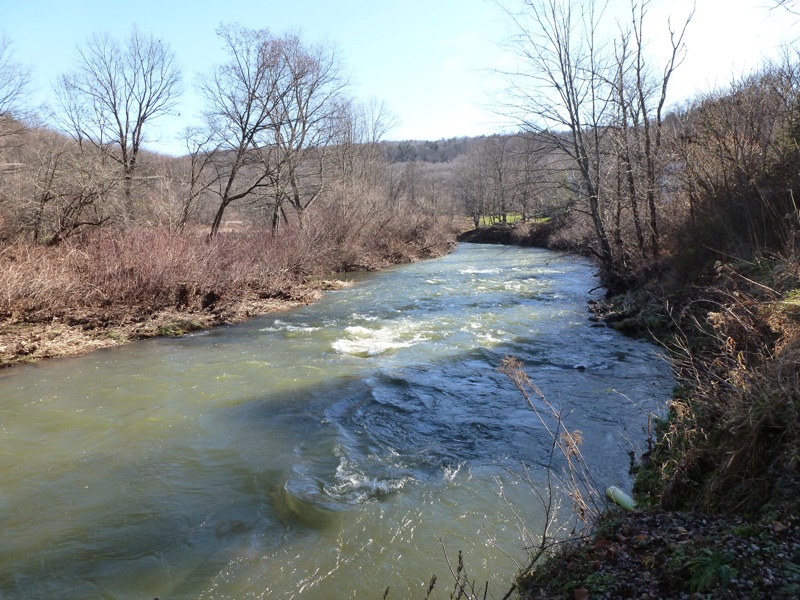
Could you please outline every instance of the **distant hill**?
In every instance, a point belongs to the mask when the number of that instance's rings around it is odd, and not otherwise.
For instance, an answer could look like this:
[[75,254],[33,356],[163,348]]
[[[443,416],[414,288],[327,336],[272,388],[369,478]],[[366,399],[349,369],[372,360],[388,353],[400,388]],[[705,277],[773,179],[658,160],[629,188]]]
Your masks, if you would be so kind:
[[399,163],[408,162],[449,163],[467,152],[469,148],[482,138],[478,137],[458,137],[433,141],[412,140],[402,141],[387,141],[380,143],[387,158],[392,162]]

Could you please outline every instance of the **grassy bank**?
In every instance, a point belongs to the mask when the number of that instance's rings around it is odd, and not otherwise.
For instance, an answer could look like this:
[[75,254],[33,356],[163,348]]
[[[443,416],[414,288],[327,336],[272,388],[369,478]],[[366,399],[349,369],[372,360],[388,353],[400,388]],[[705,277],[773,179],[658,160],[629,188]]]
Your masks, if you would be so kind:
[[0,365],[7,366],[48,357],[80,354],[90,350],[159,335],[175,335],[311,302],[327,290],[342,283],[328,281],[329,275],[354,270],[376,270],[389,265],[442,255],[450,249],[456,236],[448,221],[433,219],[421,225],[387,228],[381,236],[335,237],[326,229],[285,230],[276,235],[260,230],[221,235],[209,242],[203,234],[177,233],[158,228],[140,228],[123,231],[108,228],[50,247],[19,240],[0,247]]
[[[646,453],[636,461],[633,491],[639,507],[632,513],[610,506],[595,524],[593,536],[569,543],[538,564],[517,582],[521,598],[796,598],[800,592],[800,441],[800,266],[794,254],[740,253],[739,257],[718,255],[686,263],[686,254],[692,248],[684,248],[640,269],[623,290],[592,306],[590,318],[628,334],[651,338],[669,351],[679,383],[667,412],[654,426]],[[543,245],[558,232],[519,228],[471,233],[472,239]]]

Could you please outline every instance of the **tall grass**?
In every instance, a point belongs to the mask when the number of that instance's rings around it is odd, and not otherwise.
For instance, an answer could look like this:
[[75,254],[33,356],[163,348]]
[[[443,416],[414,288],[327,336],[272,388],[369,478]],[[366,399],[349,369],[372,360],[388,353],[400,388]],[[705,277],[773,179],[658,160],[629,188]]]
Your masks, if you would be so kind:
[[372,268],[444,252],[455,236],[445,222],[433,219],[424,226],[386,228],[379,239],[356,235],[337,241],[321,223],[309,222],[305,228],[286,228],[275,235],[270,231],[256,230],[220,235],[210,241],[200,233],[175,233],[162,228],[106,229],[90,232],[53,247],[46,247],[27,240],[17,240],[0,249],[0,318],[31,321],[49,320],[55,317],[79,317],[87,311],[111,315],[132,310],[146,313],[170,307],[188,310],[209,309],[220,303],[233,302],[247,292],[261,297],[304,298],[303,284],[311,277],[356,268]]
[[673,402],[669,419],[662,423],[653,463],[659,469],[657,484],[640,477],[637,485],[640,491],[654,493],[663,507],[673,509],[699,509],[716,512],[759,513],[771,500],[783,503],[783,510],[800,508],[800,311],[798,287],[799,275],[797,261],[784,258],[718,266],[715,280],[675,317],[680,327],[672,349],[684,388]]

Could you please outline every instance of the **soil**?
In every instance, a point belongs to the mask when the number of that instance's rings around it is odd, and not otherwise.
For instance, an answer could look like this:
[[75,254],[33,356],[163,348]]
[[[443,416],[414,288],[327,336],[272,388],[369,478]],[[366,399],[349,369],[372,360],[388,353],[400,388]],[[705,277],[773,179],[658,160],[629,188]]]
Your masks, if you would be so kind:
[[524,580],[527,587],[522,597],[526,600],[563,598],[571,600],[633,598],[642,600],[708,598],[744,599],[800,597],[800,523],[793,517],[764,518],[752,523],[739,516],[710,516],[701,514],[652,510],[625,512],[614,510],[605,513],[592,538],[571,545],[556,553]]
[[0,368],[49,358],[81,355],[97,349],[115,346],[136,340],[159,336],[175,336],[202,329],[240,322],[255,316],[286,310],[315,301],[323,295],[324,291],[346,287],[348,282],[323,280],[300,285],[284,297],[263,298],[255,292],[226,301],[221,300],[204,310],[169,308],[151,310],[133,306],[122,306],[100,309],[85,308],[80,312],[61,317],[19,320],[10,317],[0,318]]

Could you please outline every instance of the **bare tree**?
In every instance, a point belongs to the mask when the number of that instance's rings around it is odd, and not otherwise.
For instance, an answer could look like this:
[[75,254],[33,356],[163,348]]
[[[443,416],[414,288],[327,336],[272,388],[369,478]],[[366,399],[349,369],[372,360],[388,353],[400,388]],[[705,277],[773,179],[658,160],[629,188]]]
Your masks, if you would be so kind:
[[78,47],[78,64],[74,71],[61,77],[57,89],[60,111],[58,118],[60,126],[80,144],[94,147],[121,166],[124,183],[123,190],[128,216],[132,211],[132,193],[139,155],[148,127],[157,119],[169,113],[174,107],[181,90],[181,75],[169,46],[151,35],[144,35],[135,28],[124,45],[104,33],[94,35],[85,45]]
[[337,103],[337,114],[332,123],[335,133],[330,146],[326,151],[325,193],[319,200],[324,216],[324,226],[339,246],[355,248],[361,236],[377,236],[394,221],[399,211],[397,197],[392,195],[392,167],[381,143],[383,136],[393,125],[395,118],[385,103],[374,98],[364,103],[348,97],[341,97]]
[[466,212],[473,220],[475,228],[480,227],[482,218],[490,213],[489,170],[483,155],[483,151],[479,144],[475,144],[462,156],[458,160],[456,164],[456,193]]
[[610,210],[613,214],[612,235],[618,260],[625,262],[627,253],[623,214],[629,211],[635,237],[635,246],[641,258],[649,254],[657,256],[660,249],[659,205],[661,193],[659,179],[663,170],[662,143],[664,112],[668,86],[674,72],[681,62],[685,52],[683,37],[693,14],[688,16],[680,31],[673,30],[670,23],[671,52],[662,72],[658,74],[652,69],[645,55],[645,18],[649,0],[637,4],[631,3],[631,20],[627,26],[622,26],[614,48],[614,85],[613,102],[615,111],[611,123],[612,142],[609,153],[614,162],[615,180],[606,184],[615,200]]
[[[687,28],[693,16],[693,9],[678,32],[670,27],[671,53],[659,80],[653,82],[647,71],[644,58],[644,18],[649,0],[644,0],[639,4],[632,4],[633,37],[635,41],[635,64],[636,96],[639,104],[638,111],[641,116],[644,141],[644,151],[646,182],[646,194],[649,218],[651,250],[654,256],[659,254],[659,234],[656,201],[658,181],[657,165],[661,148],[664,105],[666,101],[668,86],[675,69],[680,65],[685,54],[683,39]],[[652,100],[654,94],[656,99],[653,107]]]
[[295,34],[276,37],[267,30],[254,30],[235,25],[226,25],[217,30],[228,51],[229,61],[215,69],[211,76],[201,82],[200,89],[207,102],[207,116],[212,138],[209,147],[217,156],[214,163],[218,173],[219,204],[211,229],[211,237],[217,234],[225,211],[233,202],[247,198],[269,204],[273,229],[277,228],[286,204],[294,207],[301,221],[304,211],[321,195],[324,185],[324,153],[335,132],[333,121],[336,117],[338,95],[344,86],[336,53],[324,46],[308,46]]
[[517,190],[512,184],[512,170],[511,161],[512,155],[510,147],[514,139],[509,136],[491,136],[483,140],[479,146],[483,152],[484,159],[488,168],[490,191],[490,204],[492,208],[492,217],[506,223],[513,203],[512,193]]
[[520,61],[521,67],[518,71],[505,72],[510,82],[510,97],[503,110],[513,112],[523,130],[535,133],[571,158],[581,184],[581,192],[587,203],[598,246],[594,251],[605,268],[612,269],[615,261],[601,212],[601,184],[604,138],[606,134],[613,90],[609,73],[611,62],[597,39],[598,24],[602,11],[593,0],[524,0],[522,12],[506,11],[515,32],[510,42]]
[[302,227],[304,212],[319,198],[325,187],[324,171],[326,150],[335,136],[336,128],[338,98],[346,84],[341,75],[341,68],[335,51],[326,45],[305,45],[297,35],[292,34],[283,37],[280,46],[282,53],[283,68],[288,76],[286,92],[279,90],[274,102],[276,109],[270,113],[271,126],[269,130],[273,135],[273,162],[277,167],[274,201],[278,203],[283,193],[290,204],[295,210]]
[[554,210],[559,202],[559,186],[557,182],[563,171],[563,165],[557,162],[564,155],[555,155],[548,151],[548,144],[543,144],[537,135],[524,133],[515,136],[511,154],[511,184],[513,191],[513,207],[521,213],[523,221],[533,216],[552,216],[559,211]]
[[327,159],[329,163],[331,186],[326,194],[332,206],[327,206],[328,213],[334,210],[344,224],[356,219],[362,222],[355,228],[357,232],[380,212],[384,213],[396,207],[391,204],[387,181],[390,175],[390,165],[380,144],[383,137],[394,124],[395,118],[385,103],[374,98],[366,102],[359,102],[351,98],[343,98],[338,104],[338,115],[335,119],[335,134]]
[[[31,70],[15,60],[11,40],[4,35],[0,39],[0,143],[0,151],[7,147],[10,139],[25,130],[24,122],[26,115],[23,106],[30,93]],[[5,165],[8,159],[4,160],[0,159],[0,173],[13,168]]]
[[210,167],[215,155],[206,151],[209,133],[197,128],[187,128],[184,133],[185,151],[178,157],[159,155],[148,158],[148,173],[153,173],[142,178],[151,183],[149,195],[143,189],[140,197],[151,200],[148,204],[148,213],[140,216],[153,220],[173,232],[183,232],[191,222],[197,223],[204,206],[204,201],[216,183],[213,171]]
[[517,72],[507,72],[511,85],[509,100],[503,108],[513,112],[524,130],[532,132],[571,159],[579,194],[588,207],[596,245],[593,250],[606,270],[615,271],[625,268],[625,246],[623,232],[623,215],[630,210],[638,251],[644,256],[647,242],[652,255],[657,256],[660,246],[659,216],[659,179],[664,165],[661,157],[664,110],[669,82],[684,56],[683,37],[692,15],[677,29],[669,27],[671,51],[661,74],[655,74],[645,57],[644,27],[648,1],[630,3],[631,21],[621,28],[618,40],[613,45],[601,39],[603,17],[607,3],[593,0],[523,0],[523,10],[516,12],[506,9],[515,33],[512,43],[522,66]]
[[268,184],[270,171],[260,168],[261,160],[253,150],[267,143],[266,132],[269,125],[268,113],[271,108],[266,101],[270,88],[274,88],[278,83],[270,78],[270,67],[278,62],[267,42],[272,38],[269,30],[249,30],[237,25],[227,25],[219,27],[216,33],[222,40],[229,57],[228,63],[215,67],[209,76],[199,80],[198,88],[206,103],[205,111],[209,135],[199,145],[212,159],[210,163],[214,170],[215,192],[219,199],[209,236],[214,237],[218,233],[226,210],[233,202],[249,196]]
[[215,158],[214,154],[205,151],[211,139],[211,133],[189,128],[186,132],[186,145],[188,153],[182,160],[183,168],[177,178],[181,190],[180,197],[180,215],[177,222],[177,228],[182,231],[186,226],[193,211],[196,211],[196,205],[199,198],[206,192],[212,189],[216,181],[210,173],[212,169],[208,168]]
[[32,193],[25,201],[20,212],[21,230],[30,232],[34,240],[54,245],[88,228],[101,226],[111,218],[113,211],[108,201],[120,179],[111,172],[110,165],[105,164],[98,152],[82,152],[75,148],[74,141],[46,132],[42,140],[36,140],[32,158],[26,170],[26,176],[32,184]]
[[14,58],[11,40],[4,35],[0,39],[0,118],[13,116],[20,107],[20,103],[26,98],[29,91],[31,76],[30,69],[19,63]]
[[615,46],[616,77],[614,81],[614,99],[616,111],[614,118],[615,127],[612,135],[616,172],[614,187],[615,204],[612,235],[618,256],[624,261],[626,252],[622,221],[623,211],[626,206],[630,210],[637,248],[640,255],[644,256],[646,243],[640,207],[640,190],[637,158],[641,153],[639,146],[641,119],[635,81],[631,83],[631,57],[630,32],[622,30]]
[[376,184],[375,180],[384,165],[385,159],[380,144],[385,135],[396,123],[396,117],[384,102],[373,97],[368,102],[358,102],[349,98],[342,99],[339,103],[338,115],[336,119],[336,131],[331,156],[340,180],[353,184],[357,181],[367,180],[370,184]]
[[775,7],[783,8],[792,13],[798,14],[798,4],[800,4],[797,0],[775,0]]
[[680,176],[691,200],[690,209],[713,226],[716,236],[712,243],[717,249],[727,243],[738,245],[737,251],[747,246],[754,248],[780,248],[795,236],[792,227],[797,218],[797,181],[798,139],[797,116],[800,111],[800,68],[796,59],[791,61],[767,66],[755,73],[731,83],[728,89],[705,95],[691,107],[682,120],[676,145],[685,166]]

